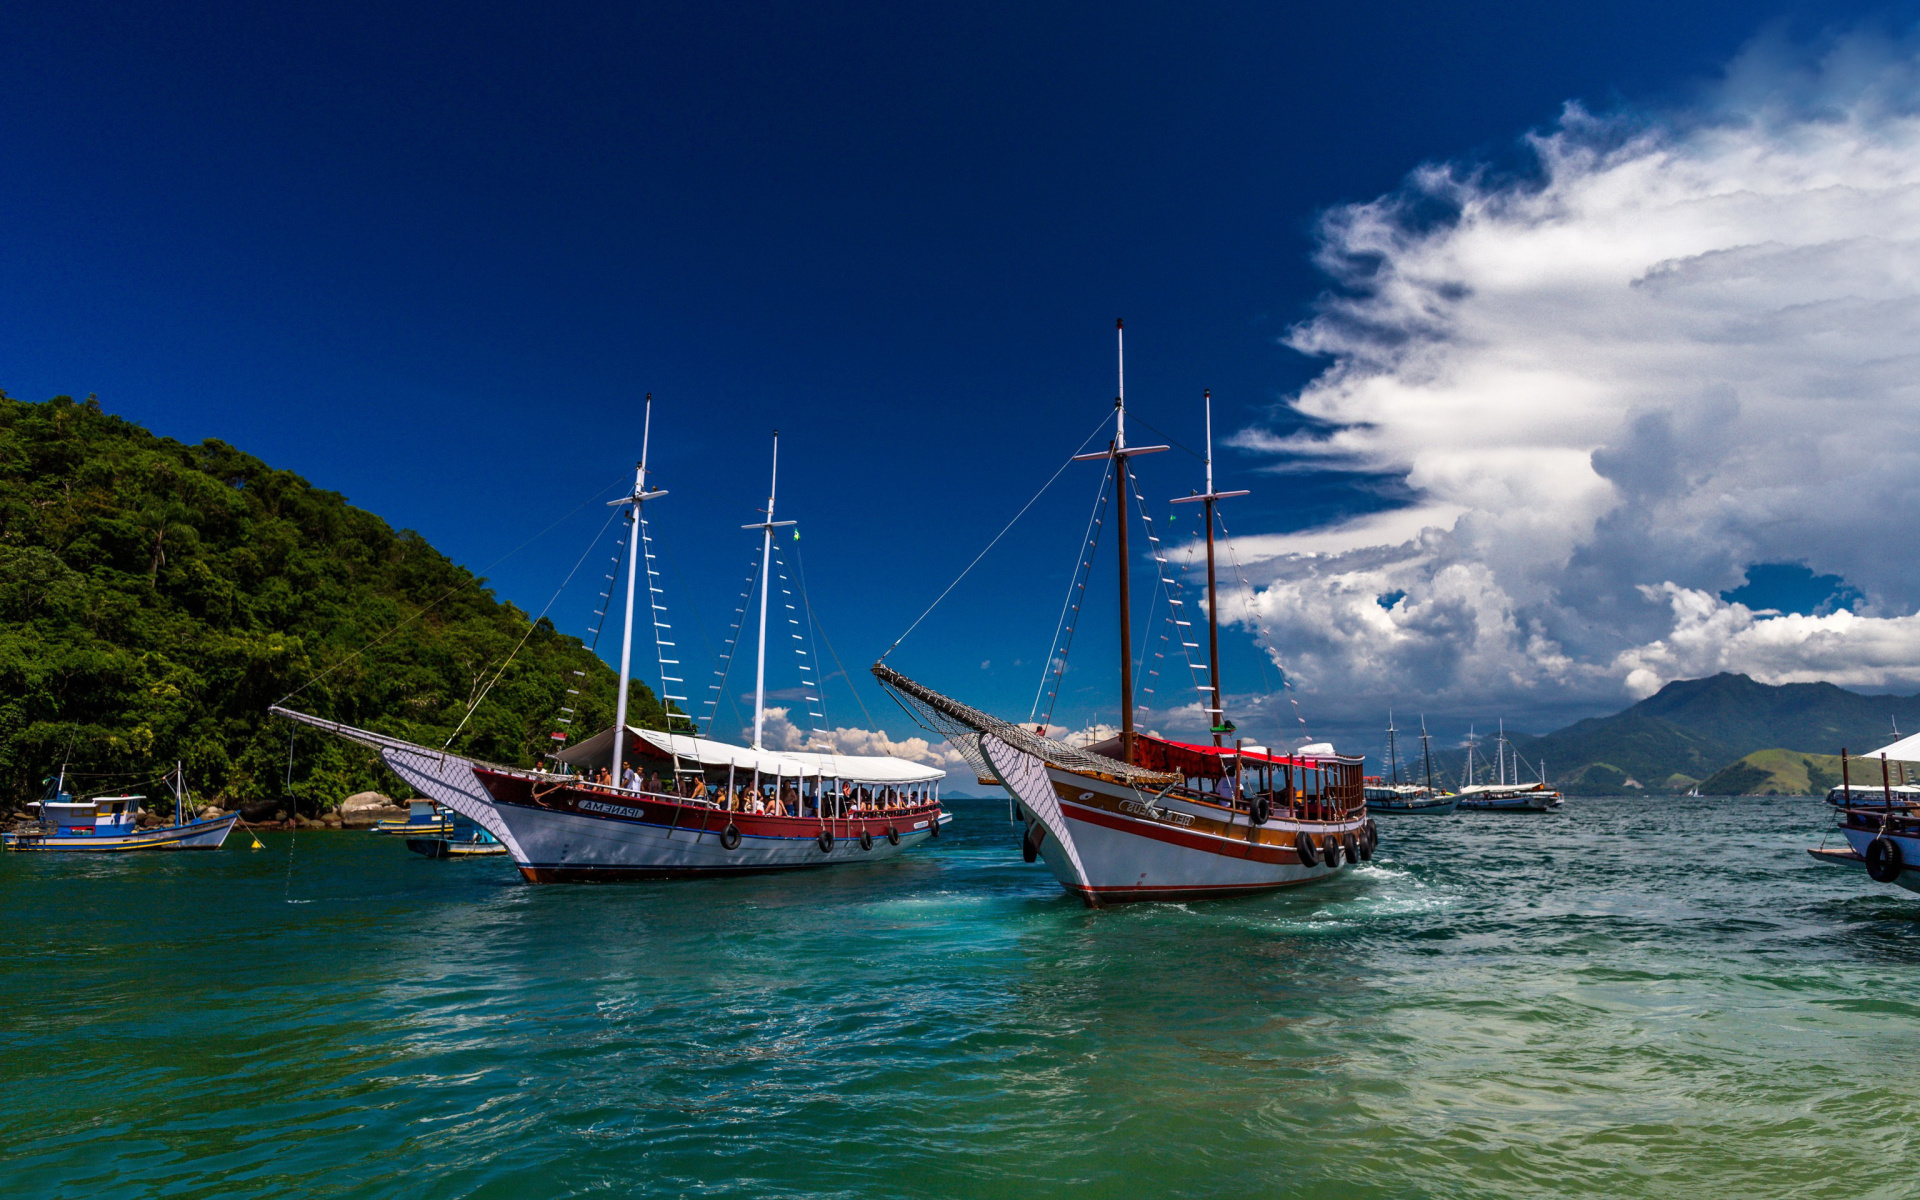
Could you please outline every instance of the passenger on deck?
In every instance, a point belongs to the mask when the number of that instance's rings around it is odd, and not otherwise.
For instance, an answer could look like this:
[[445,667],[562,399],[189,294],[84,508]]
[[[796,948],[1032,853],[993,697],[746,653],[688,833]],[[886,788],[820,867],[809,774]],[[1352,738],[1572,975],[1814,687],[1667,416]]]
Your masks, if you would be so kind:
[[749,812],[753,815],[763,815],[766,810],[765,800],[759,789],[755,789]]
[[691,799],[704,799],[707,794],[707,786],[704,776],[695,776],[690,794]]
[[657,770],[650,770],[647,775],[644,786],[644,790],[654,793],[659,793],[661,789],[660,779]]
[[641,783],[639,772],[630,764],[623,765],[621,786],[628,790],[638,790]]

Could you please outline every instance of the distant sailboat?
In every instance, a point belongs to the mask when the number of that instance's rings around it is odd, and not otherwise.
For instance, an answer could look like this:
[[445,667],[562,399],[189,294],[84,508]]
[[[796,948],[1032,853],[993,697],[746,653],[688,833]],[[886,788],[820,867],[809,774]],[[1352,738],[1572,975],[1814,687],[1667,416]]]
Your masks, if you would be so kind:
[[[1388,777],[1377,784],[1369,784],[1364,791],[1368,812],[1386,815],[1414,815],[1441,816],[1453,814],[1457,805],[1457,796],[1438,794],[1431,785],[1431,759],[1428,755],[1428,786],[1402,782],[1397,751],[1397,732],[1390,712],[1387,730],[1389,767]],[[1421,738],[1424,746],[1428,739],[1423,720]]]

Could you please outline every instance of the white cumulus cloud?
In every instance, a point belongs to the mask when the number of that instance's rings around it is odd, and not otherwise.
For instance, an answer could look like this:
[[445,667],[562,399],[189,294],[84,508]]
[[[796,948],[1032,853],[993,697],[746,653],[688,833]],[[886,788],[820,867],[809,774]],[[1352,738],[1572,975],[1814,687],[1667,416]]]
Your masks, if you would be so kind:
[[[1400,476],[1419,498],[1412,507],[1306,533],[1246,539],[1256,593],[1222,599],[1222,617],[1262,628],[1297,685],[1356,718],[1394,695],[1494,705],[1615,702],[1649,693],[1668,680],[1733,669],[1772,682],[1821,678],[1859,685],[1920,684],[1920,557],[1906,552],[1920,505],[1920,45],[1859,35],[1806,51],[1767,41],[1752,46],[1689,109],[1597,116],[1570,104],[1555,127],[1528,139],[1537,170],[1517,179],[1461,163],[1421,167],[1398,193],[1327,214],[1319,260],[1339,286],[1289,341],[1330,364],[1292,403],[1308,420],[1304,434],[1246,430],[1238,444],[1275,461]],[[1855,610],[1810,618],[1754,610],[1719,599],[1755,563],[1797,563],[1843,577],[1865,597]]]

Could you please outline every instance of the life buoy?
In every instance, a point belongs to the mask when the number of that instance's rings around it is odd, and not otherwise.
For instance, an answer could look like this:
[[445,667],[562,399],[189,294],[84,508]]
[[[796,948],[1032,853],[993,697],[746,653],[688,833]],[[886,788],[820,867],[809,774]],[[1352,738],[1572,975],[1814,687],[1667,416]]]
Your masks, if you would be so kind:
[[830,830],[822,828],[819,832],[815,842],[822,853],[831,853],[834,845],[834,836]]
[[1359,840],[1353,832],[1349,831],[1341,838],[1347,861],[1352,864],[1360,861],[1363,856]]
[[870,851],[873,845],[873,837],[870,831],[863,827],[860,833],[859,840],[860,846],[863,851]]
[[886,835],[887,839],[891,845],[897,846],[900,841],[900,835],[897,828],[893,826],[889,826],[886,831]]
[[737,826],[730,821],[722,831],[719,838],[721,846],[725,849],[731,851],[735,849],[740,845],[742,838]]
[[1904,869],[1903,856],[1897,843],[1883,835],[1872,841],[1865,852],[1867,874],[1876,882],[1891,883],[1898,879]]
[[1257,796],[1253,801],[1250,807],[1250,816],[1252,823],[1257,826],[1266,824],[1271,815],[1270,802],[1266,796]]
[[1038,848],[1038,842],[1031,827],[1022,839],[1022,855],[1023,861],[1030,864],[1036,861],[1039,855]]
[[1314,844],[1310,836],[1303,831],[1296,835],[1295,845],[1297,853],[1302,864],[1308,866],[1314,866],[1317,860]]

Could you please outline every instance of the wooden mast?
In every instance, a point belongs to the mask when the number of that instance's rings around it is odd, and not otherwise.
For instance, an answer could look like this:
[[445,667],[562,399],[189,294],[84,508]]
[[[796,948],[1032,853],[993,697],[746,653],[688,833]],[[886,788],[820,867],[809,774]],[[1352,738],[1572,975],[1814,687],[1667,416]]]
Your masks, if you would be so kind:
[[1118,475],[1120,506],[1118,524],[1120,661],[1121,675],[1121,761],[1131,764],[1134,735],[1134,720],[1130,612],[1130,566],[1128,544],[1129,505],[1131,498],[1129,459],[1134,456],[1165,451],[1168,446],[1128,447],[1125,440],[1124,347],[1123,319],[1115,319],[1118,359],[1118,393],[1115,400],[1116,432],[1108,451],[1075,456],[1075,460],[1110,459]]
[[1209,635],[1209,670],[1211,694],[1211,720],[1213,743],[1216,747],[1222,746],[1222,736],[1227,732],[1222,700],[1218,648],[1217,598],[1214,528],[1215,503],[1220,499],[1248,495],[1248,490],[1217,492],[1214,487],[1211,450],[1211,414],[1210,389],[1202,393],[1205,405],[1205,447],[1206,493],[1175,499],[1172,503],[1203,502],[1206,528],[1207,580],[1207,600]]

